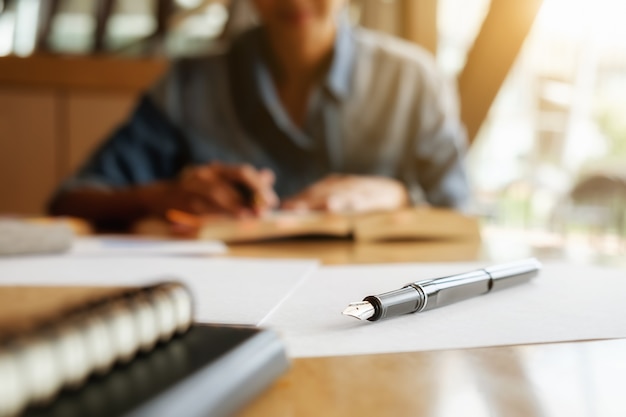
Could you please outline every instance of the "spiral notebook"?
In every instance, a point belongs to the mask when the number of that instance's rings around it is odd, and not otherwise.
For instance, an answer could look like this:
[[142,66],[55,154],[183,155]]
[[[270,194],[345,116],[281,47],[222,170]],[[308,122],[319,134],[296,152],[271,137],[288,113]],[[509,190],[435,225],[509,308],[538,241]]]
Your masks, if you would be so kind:
[[193,324],[193,309],[192,296],[185,286],[177,282],[163,283],[133,288],[12,286],[0,287],[0,417],[22,415],[55,416],[72,411],[70,415],[162,415],[163,410],[186,409],[185,415],[225,415],[244,404],[287,368],[287,362],[281,342],[274,333],[260,329],[235,326]]

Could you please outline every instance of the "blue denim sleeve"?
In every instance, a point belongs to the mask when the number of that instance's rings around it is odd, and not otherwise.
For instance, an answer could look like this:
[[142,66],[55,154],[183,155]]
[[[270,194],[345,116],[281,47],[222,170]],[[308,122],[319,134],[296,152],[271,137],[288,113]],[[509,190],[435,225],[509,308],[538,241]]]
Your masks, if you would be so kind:
[[63,183],[57,192],[79,187],[121,187],[149,183],[154,181],[174,178],[186,164],[189,158],[186,146],[181,133],[155,104],[149,96],[143,96],[140,100],[129,120],[96,150],[74,176]]

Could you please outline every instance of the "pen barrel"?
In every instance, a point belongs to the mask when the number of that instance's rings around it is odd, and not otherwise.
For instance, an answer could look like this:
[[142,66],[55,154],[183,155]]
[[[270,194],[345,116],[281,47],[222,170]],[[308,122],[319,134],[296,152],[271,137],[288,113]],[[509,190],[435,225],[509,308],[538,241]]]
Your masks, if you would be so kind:
[[429,310],[451,304],[490,292],[491,279],[488,273],[484,269],[470,272],[431,280],[420,281],[409,285],[413,287],[420,287],[425,295],[426,301],[422,310]]
[[511,287],[528,281],[539,273],[542,264],[535,258],[531,258],[526,260],[522,261],[488,267],[484,269],[491,277],[492,281],[491,290],[497,290]]
[[488,267],[483,269],[435,279],[416,282],[408,286],[421,288],[426,300],[422,310],[429,310],[464,300],[493,291],[511,287],[528,281],[537,275],[541,267],[540,262],[532,258],[523,261]]
[[422,309],[426,298],[421,289],[409,286],[403,288],[385,293],[367,297],[363,300],[369,302],[374,306],[375,314],[367,320],[376,321],[383,318],[397,316],[418,311]]

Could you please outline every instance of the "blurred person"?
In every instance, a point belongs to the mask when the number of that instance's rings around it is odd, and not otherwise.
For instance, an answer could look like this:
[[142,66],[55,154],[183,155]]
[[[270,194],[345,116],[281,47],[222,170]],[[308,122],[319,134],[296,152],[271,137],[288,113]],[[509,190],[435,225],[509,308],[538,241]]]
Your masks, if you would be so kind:
[[[144,216],[164,214],[170,208],[196,214],[219,213],[235,215],[258,214],[277,207],[304,210],[363,211],[399,208],[419,203],[462,209],[469,195],[463,163],[465,136],[458,114],[455,95],[438,72],[431,56],[417,45],[348,24],[345,0],[251,0],[260,24],[237,36],[225,51],[207,56],[176,61],[162,81],[144,94],[127,123],[109,138],[74,176],[63,183],[51,201],[50,213],[82,217],[97,222],[130,222]],[[243,189],[256,196],[251,206]]]

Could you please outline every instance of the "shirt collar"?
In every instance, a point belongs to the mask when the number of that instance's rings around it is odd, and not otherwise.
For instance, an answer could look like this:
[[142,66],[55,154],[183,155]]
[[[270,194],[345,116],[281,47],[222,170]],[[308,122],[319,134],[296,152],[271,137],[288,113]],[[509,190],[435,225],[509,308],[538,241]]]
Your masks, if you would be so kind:
[[[332,61],[322,85],[329,92],[338,100],[346,100],[350,92],[356,45],[354,40],[352,27],[347,12],[341,13],[337,21],[337,35],[336,35]],[[267,71],[265,64],[261,55],[260,38],[260,28],[258,27],[253,30],[254,35],[249,37],[255,39],[252,41],[254,50],[252,54],[254,72],[258,82],[259,73]]]
[[[244,78],[235,83],[250,81],[251,91],[255,91],[260,102],[280,128],[289,134],[292,139],[303,147],[307,148],[312,146],[310,139],[298,128],[293,125],[282,105],[276,91],[268,68],[262,56],[262,52],[260,27],[256,27],[242,35],[235,43],[231,51],[235,63],[234,68],[236,79],[238,75]],[[351,89],[355,50],[356,48],[351,25],[348,19],[347,13],[342,13],[337,22],[337,31],[332,60],[321,86],[320,92],[325,92],[337,101],[342,101],[348,98]],[[254,107],[253,100],[245,100],[248,104]],[[248,74],[247,78],[243,74]]]
[[349,96],[352,77],[352,72],[354,61],[355,45],[351,25],[346,14],[341,14],[338,23],[333,58],[325,80],[325,86],[337,100],[344,100]]

